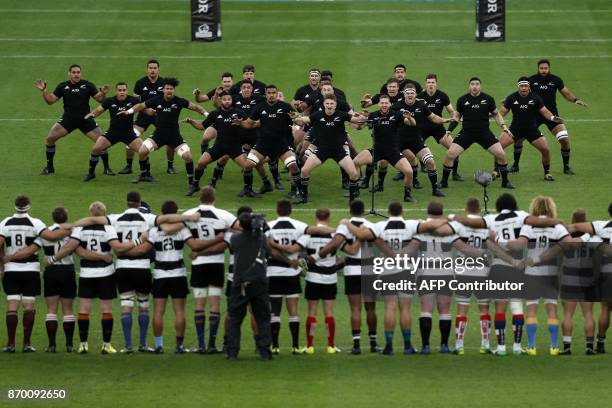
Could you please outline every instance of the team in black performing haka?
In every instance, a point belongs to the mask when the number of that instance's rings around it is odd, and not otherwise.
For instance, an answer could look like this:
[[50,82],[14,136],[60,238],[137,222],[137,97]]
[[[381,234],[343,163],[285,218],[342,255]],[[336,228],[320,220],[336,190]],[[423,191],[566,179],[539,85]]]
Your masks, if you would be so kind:
[[[222,177],[225,164],[231,159],[242,169],[244,185],[238,196],[257,198],[276,189],[283,190],[278,164],[281,159],[290,175],[291,185],[289,196],[297,197],[299,205],[309,201],[310,173],[328,159],[336,161],[340,167],[343,187],[350,202],[359,195],[359,188],[370,188],[371,192],[383,191],[388,164],[399,170],[393,179],[404,181],[404,201],[415,201],[412,191],[423,187],[417,177],[419,164],[430,180],[433,195],[442,197],[452,175],[452,181],[464,181],[458,172],[458,157],[475,142],[495,157],[493,176],[500,176],[502,188],[514,188],[508,177],[509,172],[518,172],[523,140],[527,139],[541,154],[545,181],[552,181],[549,146],[539,127],[544,123],[560,143],[564,174],[575,174],[569,165],[570,149],[568,133],[563,120],[558,115],[556,97],[557,91],[567,100],[581,106],[588,106],[567,88],[561,78],[550,73],[550,61],[539,60],[537,75],[519,78],[516,91],[504,99],[499,108],[492,96],[481,91],[481,80],[475,76],[469,80],[469,92],[459,98],[454,107],[447,94],[438,89],[438,77],[434,74],[426,75],[424,89],[417,81],[407,78],[405,65],[399,64],[394,67],[393,77],[387,80],[376,95],[365,94],[359,102],[363,112],[354,112],[344,92],[332,84],[332,72],[313,68],[308,71],[308,83],[297,89],[289,104],[278,88],[255,79],[255,66],[248,64],[244,66],[242,79],[235,83],[231,72],[221,74],[221,84],[204,95],[197,87],[193,92],[196,102],[211,102],[215,108],[210,114],[202,107],[175,95],[178,79],[160,77],[158,60],[148,60],[147,75],[136,82],[133,96],[128,94],[128,83],[117,82],[114,96],[106,97],[109,87],[105,85],[99,89],[92,83],[81,78],[81,66],[74,64],[69,67],[70,78],[48,93],[46,81],[38,80],[34,83],[49,106],[63,98],[64,114],[52,127],[46,138],[46,163],[42,175],[55,174],[54,158],[56,142],[77,128],[94,142],[89,161],[89,170],[83,181],[95,180],[95,170],[101,158],[104,165],[104,175],[114,175],[108,164],[108,149],[119,141],[127,147],[127,163],[119,174],[131,174],[133,154],[139,154],[140,175],[132,182],[154,182],[148,154],[167,145],[168,174],[174,174],[173,157],[175,152],[184,160],[189,184],[188,197],[199,191],[201,179],[207,166],[216,161],[210,182],[213,187]],[[203,114],[204,120],[188,118],[182,121],[202,131],[201,156],[194,171],[192,152],[180,132],[179,117],[184,108]],[[358,153],[346,127],[346,122],[355,130],[371,128],[372,147]],[[439,183],[434,156],[425,143],[429,136],[446,148],[442,177]],[[106,111],[110,112],[110,125],[103,134],[94,119]],[[514,163],[510,169],[504,149],[514,143]],[[503,129],[498,139],[490,129],[490,117]],[[253,167],[262,179],[262,185],[256,192],[253,186]],[[152,124],[156,129],[145,141],[140,137]],[[512,111],[512,121],[509,127],[504,123],[504,117]],[[378,166],[378,182],[370,186],[370,181]],[[91,111],[90,97],[102,104]],[[273,180],[269,180],[263,165],[268,163]],[[452,133],[460,124],[462,128],[454,139]],[[373,113],[365,110],[374,106],[378,108]],[[365,175],[358,179],[364,165]],[[450,117],[443,119],[444,109]]]

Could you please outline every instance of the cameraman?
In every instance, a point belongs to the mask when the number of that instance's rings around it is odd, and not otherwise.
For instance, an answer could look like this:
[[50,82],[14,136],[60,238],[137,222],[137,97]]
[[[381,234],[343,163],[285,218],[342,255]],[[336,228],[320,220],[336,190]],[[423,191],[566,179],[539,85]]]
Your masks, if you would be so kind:
[[232,235],[230,242],[230,248],[234,255],[234,277],[231,292],[228,303],[229,325],[227,348],[228,359],[233,360],[237,358],[239,350],[241,325],[246,314],[247,304],[251,305],[253,315],[257,324],[259,336],[257,347],[262,360],[271,360],[270,341],[271,336],[268,282],[266,275],[266,257],[270,257],[297,267],[297,260],[290,260],[276,251],[271,250],[264,233],[264,228],[267,228],[263,215],[247,213],[242,213],[238,218],[242,232]]

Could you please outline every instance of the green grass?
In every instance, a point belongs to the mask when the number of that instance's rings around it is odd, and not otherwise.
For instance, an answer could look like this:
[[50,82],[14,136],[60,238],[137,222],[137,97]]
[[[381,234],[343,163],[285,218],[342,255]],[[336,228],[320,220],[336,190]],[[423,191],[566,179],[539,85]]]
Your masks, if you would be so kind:
[[[432,2],[223,2],[223,42],[211,44],[189,42],[187,3],[171,1],[40,1],[33,3],[5,0],[0,3],[3,21],[0,31],[0,76],[4,79],[0,109],[0,157],[3,167],[0,214],[11,215],[15,195],[26,192],[33,199],[32,214],[49,223],[51,209],[60,203],[68,207],[72,219],[84,216],[91,200],[103,200],[112,213],[123,210],[125,193],[134,188],[127,177],[108,178],[100,174],[94,182],[85,184],[79,180],[86,173],[90,142],[77,132],[58,142],[54,177],[38,176],[44,162],[44,136],[61,113],[61,105],[46,106],[32,82],[43,77],[52,86],[66,79],[68,64],[82,63],[84,77],[99,86],[125,80],[131,85],[143,75],[147,58],[159,57],[162,75],[178,77],[182,82],[176,93],[187,98],[195,86],[206,90],[218,83],[220,73],[228,70],[239,76],[243,64],[254,63],[259,80],[276,83],[288,98],[306,81],[309,67],[333,70],[336,85],[344,90],[354,105],[364,93],[375,93],[399,61],[408,65],[408,76],[421,81],[428,72],[437,72],[441,88],[454,100],[467,91],[467,79],[475,74],[483,79],[483,90],[499,100],[514,91],[517,77],[535,72],[535,61],[543,56],[552,58],[552,71],[563,78],[570,89],[591,105],[587,110],[559,100],[560,114],[567,120],[572,144],[572,164],[577,176],[562,176],[558,143],[549,134],[555,183],[544,183],[537,153],[527,145],[524,150],[520,174],[512,176],[520,206],[526,209],[532,197],[542,193],[556,199],[560,215],[567,220],[575,207],[586,207],[590,219],[605,219],[612,185],[609,158],[612,143],[608,135],[612,58],[610,15],[612,10],[608,1],[517,1],[509,3],[507,43],[483,44],[473,41],[474,26],[473,1]],[[268,365],[255,361],[247,328],[242,361],[230,366],[219,356],[125,356],[19,355],[0,355],[0,387],[68,387],[70,403],[76,406],[155,406],[159,405],[194,406],[208,402],[218,405],[281,405],[292,402],[299,406],[365,404],[404,402],[462,406],[507,405],[540,406],[601,405],[607,403],[610,354],[590,359],[579,354],[567,359],[552,359],[545,354],[547,337],[545,324],[539,330],[540,355],[532,359],[511,357],[501,360],[479,355],[474,347],[462,358],[434,355],[428,357],[330,356],[324,354],[325,331],[320,323],[317,337],[318,355],[298,357],[283,355]],[[166,176],[164,152],[152,155],[153,171],[160,183],[136,186],[156,211],[164,200],[174,198],[184,210],[196,206],[196,201],[182,196],[187,187],[183,165],[177,160],[178,175]],[[340,195],[338,170],[328,162],[311,176],[312,203],[294,216],[312,222],[315,207],[346,208],[346,200]],[[232,210],[246,202],[235,197],[242,184],[238,169],[230,163],[218,189],[218,206]],[[479,186],[470,181],[452,185],[442,203],[456,213],[468,196],[481,194]],[[491,157],[476,146],[461,157],[461,172],[468,179],[476,169],[490,169]],[[351,342],[346,299],[340,294],[336,308],[338,346],[348,351]],[[407,217],[422,218],[430,196],[427,188],[416,193],[417,204],[407,206]],[[377,196],[377,207],[384,208],[389,201],[401,198],[401,187],[388,178],[384,194]],[[45,344],[43,301],[39,304],[34,343],[41,350]],[[258,210],[272,209],[282,193],[276,192],[248,203]],[[477,315],[471,316],[467,347],[478,345]],[[186,126],[182,134],[197,153],[200,133]],[[116,171],[123,166],[123,147],[111,149],[111,165]],[[582,350],[582,319],[576,316],[575,351]],[[368,132],[351,132],[359,148],[369,147]],[[94,347],[100,337],[99,325],[93,316],[91,339]],[[440,167],[444,149],[429,142]],[[189,317],[186,342],[191,346],[196,338]],[[167,317],[166,344],[172,344],[172,320]],[[114,343],[121,345],[121,332],[117,314]],[[333,211],[334,222],[347,215],[347,211]],[[288,345],[287,325],[284,321],[282,345]],[[490,189],[493,199],[501,190],[498,183]]]

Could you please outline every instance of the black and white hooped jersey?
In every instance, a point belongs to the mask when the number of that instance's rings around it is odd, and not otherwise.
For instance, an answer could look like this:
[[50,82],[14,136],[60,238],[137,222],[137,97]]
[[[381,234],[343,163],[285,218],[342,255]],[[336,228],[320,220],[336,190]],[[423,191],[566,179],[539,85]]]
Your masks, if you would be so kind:
[[428,233],[417,234],[413,237],[420,241],[419,251],[414,255],[422,258],[421,266],[416,273],[421,276],[450,276],[454,275],[453,263],[453,243],[460,238],[454,229],[453,225],[450,225],[453,230],[453,234],[446,236],[439,236]]
[[[572,243],[564,247],[563,265],[561,281],[561,286],[572,287],[580,287],[582,288],[594,286],[597,282],[596,272],[593,268],[593,260],[596,255],[598,247],[603,240],[598,236],[593,234],[586,242],[578,242]],[[580,237],[581,233],[576,235],[572,234],[575,237]]]
[[[279,245],[292,245],[297,243],[300,237],[306,234],[308,226],[307,224],[289,217],[280,217],[268,223],[269,229],[266,233],[266,236],[272,239]],[[300,268],[290,268],[288,265],[270,258],[267,267],[267,277],[290,276],[294,276],[300,273]],[[284,254],[291,260],[298,258],[297,252],[292,254]]]
[[[147,213],[141,213],[138,209],[130,208],[120,214],[112,214],[107,216],[108,222],[115,228],[119,242],[128,242],[138,238],[140,234],[154,227],[156,224],[157,216]],[[150,260],[146,255],[142,256],[132,256],[122,255],[117,257],[116,268],[127,268],[150,269]]]
[[[75,228],[71,234],[71,238],[79,241],[81,247],[87,250],[103,255],[111,253],[111,248],[109,243],[114,240],[118,240],[116,230],[111,225],[91,225],[93,226],[79,227]],[[80,260],[80,278],[96,278],[109,276],[114,273],[114,267],[112,262],[98,261],[89,260],[82,258]]]
[[187,228],[183,228],[174,234],[168,234],[158,227],[154,227],[149,231],[148,242],[155,248],[155,265],[153,271],[153,278],[158,279],[187,276],[186,269],[184,263],[183,249],[186,242],[194,237]]
[[[322,284],[337,284],[336,250],[334,250],[311,265],[309,265],[306,275],[306,281]],[[306,252],[309,256],[317,253],[333,239],[332,234],[315,234],[317,235],[303,234],[298,240],[299,245],[306,250]]]
[[[570,235],[567,230],[562,224],[558,224],[553,227],[542,228],[525,225],[520,229],[520,237],[524,237],[528,240],[527,253],[527,257],[534,258],[539,256],[566,237]],[[536,266],[530,266],[525,269],[525,274],[535,276],[548,276],[557,275],[558,270],[557,263],[557,259],[553,258],[549,263]]]
[[[196,213],[200,213],[200,219],[195,222],[187,222],[186,224],[195,239],[202,240],[209,240],[214,239],[217,234],[222,233],[229,229],[235,224],[237,220],[235,216],[227,211],[215,207],[211,205],[205,205],[203,204],[195,208],[188,210],[183,214],[188,215]],[[192,260],[192,265],[213,264],[224,264],[224,252],[218,254],[198,256],[196,259]]]
[[[472,247],[485,251],[487,247],[486,243],[489,238],[489,228],[472,228],[455,221],[451,221],[450,224],[459,238],[464,242]],[[481,268],[476,267],[470,268],[466,268],[462,275],[467,276],[472,276],[487,277],[489,270],[489,266],[484,266]],[[467,218],[481,218],[477,215],[467,214]]]
[[[397,253],[413,239],[416,239],[415,235],[417,234],[418,228],[420,221],[416,220],[406,220],[398,216],[391,216],[385,221],[381,221],[374,224],[374,230],[376,237],[386,242],[393,251]],[[401,272],[402,271],[398,269],[385,270],[385,274],[389,274]]]
[[[361,275],[362,261],[372,257],[372,251],[362,248],[360,248],[357,253],[353,255],[347,253],[345,257],[345,261],[344,276],[357,276]],[[374,224],[362,217],[353,217],[348,221],[352,224],[359,227],[369,229],[372,233],[372,235],[376,236]],[[342,235],[345,240],[345,244],[352,244],[356,238],[346,225],[340,224],[336,230],[336,235]]]
[[[484,220],[488,229],[495,231],[497,238],[497,242],[503,247],[505,242],[519,238],[521,228],[523,227],[525,219],[530,215],[527,212],[518,210],[517,211],[503,210],[497,214],[488,214],[483,217]],[[510,266],[508,263],[498,258],[494,258],[491,264],[494,265],[503,265]],[[511,254],[517,259],[520,259],[522,255],[522,251]]]
[[[67,244],[71,237],[67,236],[57,241],[50,241],[40,238],[40,242],[42,246],[45,256],[53,256],[57,254],[61,248]],[[57,261],[54,265],[67,266],[74,266],[74,258],[72,254]],[[61,228],[58,224],[54,223],[49,228],[50,231],[55,231]]]
[[[612,220],[607,221],[592,221],[592,227],[594,232],[597,236],[601,238],[603,245],[612,245]],[[602,257],[601,273],[612,273],[612,257]]]
[[[41,245],[36,239],[46,228],[45,224],[40,220],[25,213],[18,213],[6,218],[0,224],[0,236],[5,239],[5,255],[12,255],[27,247],[32,244]],[[4,266],[4,272],[40,272],[40,266],[37,254],[35,254],[27,258],[7,263]]]

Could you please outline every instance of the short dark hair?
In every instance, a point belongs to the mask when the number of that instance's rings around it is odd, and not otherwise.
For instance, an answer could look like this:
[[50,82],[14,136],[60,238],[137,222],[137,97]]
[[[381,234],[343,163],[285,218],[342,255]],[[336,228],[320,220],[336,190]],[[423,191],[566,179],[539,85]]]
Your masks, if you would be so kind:
[[179,84],[179,80],[177,78],[171,77],[166,77],[165,79],[164,77],[163,84],[164,86],[169,85],[176,88]]
[[121,82],[117,82],[115,86],[115,88],[120,87],[118,86],[122,86],[122,85],[127,87],[127,83],[122,81]]
[[379,97],[379,101],[383,99],[386,99],[390,101],[390,97],[389,96],[385,94],[381,94]]
[[543,64],[546,64],[550,66],[550,61],[547,59],[540,59],[537,63],[537,65],[538,67]]
[[253,211],[251,207],[247,206],[242,206],[238,208],[237,212],[237,216],[239,216],[244,213],[252,213]]
[[473,81],[477,81],[481,83],[482,82],[480,78],[475,76],[473,77],[471,77],[468,82],[471,83]]
[[480,213],[480,203],[478,199],[474,197],[469,197],[466,202],[466,210],[470,213]]
[[331,79],[333,76],[333,74],[331,70],[325,70],[321,71],[321,77],[325,76],[329,77]]
[[57,206],[59,207],[54,208],[52,212],[52,218],[54,222],[60,224],[65,223],[68,219],[68,215],[67,210],[66,208],[62,206]]
[[242,70],[243,74],[245,72],[255,72],[255,68],[254,65],[250,64],[247,64],[243,66]]
[[172,200],[167,200],[162,203],[161,209],[161,213],[164,214],[176,214],[178,211],[178,206],[176,202]]
[[571,222],[573,223],[577,223],[586,222],[587,218],[587,214],[585,209],[581,208],[577,208],[572,214]]
[[200,192],[200,202],[203,204],[210,204],[214,202],[216,194],[215,193],[215,189],[211,186],[207,186],[203,188],[202,188]]
[[31,203],[30,198],[26,195],[20,195],[15,198],[15,207],[18,208],[24,208],[29,207],[30,203]]
[[70,64],[69,71],[70,73],[72,69],[76,67],[77,69],[78,67],[80,71],[82,69],[80,65],[78,64],[72,64],[71,66]]
[[249,231],[251,230],[252,220],[252,214],[250,213],[246,213],[246,212],[239,215],[238,218],[239,223],[243,230]]
[[284,199],[277,201],[277,205],[276,210],[278,215],[281,216],[288,216],[291,214],[292,210],[292,203],[288,200]]
[[316,210],[315,215],[316,219],[324,221],[329,219],[331,215],[330,210],[327,208],[320,208]]
[[416,93],[416,85],[414,83],[410,82],[407,83],[405,83],[403,87],[404,90],[409,89],[414,89]]
[[433,202],[430,202],[427,208],[427,214],[430,215],[437,216],[441,216],[443,213],[443,205],[441,202],[435,201],[431,201]]
[[219,98],[221,98],[225,96],[230,96],[231,98],[231,94],[227,91],[223,90],[225,91],[221,91],[218,95]]
[[228,77],[229,77],[233,78],[233,74],[230,72],[223,72],[221,76],[221,78]]
[[394,83],[398,84],[399,87],[399,80],[395,78],[390,78],[386,81],[386,85],[388,85],[392,83]]
[[437,82],[437,75],[435,73],[431,73],[426,76],[426,80],[431,79],[435,79]]
[[126,199],[128,207],[134,208],[138,208],[140,206],[141,202],[141,196],[139,192],[137,191],[131,191],[127,193]]
[[405,72],[406,70],[406,66],[403,64],[396,64],[394,67],[394,71],[398,68],[403,68]]
[[503,210],[507,210],[514,211],[518,210],[517,202],[515,198],[512,194],[508,193],[502,193],[497,199],[495,204],[497,213]]
[[247,85],[253,88],[254,87],[253,83],[247,80],[245,80],[240,83],[240,87],[245,86],[243,85]]
[[158,60],[154,59],[150,59],[147,63],[147,67],[150,64],[156,64],[158,67],[158,69],[160,65]]
[[265,86],[265,90],[267,91],[269,89],[278,89],[276,85],[272,84],[269,84]]
[[331,85],[333,86],[331,79],[328,77],[322,77],[322,79],[320,81],[321,86],[326,85]]
[[353,200],[349,205],[350,210],[350,214],[353,216],[360,216],[364,214],[365,206],[362,200]]
[[391,202],[388,206],[388,211],[391,216],[399,216],[402,214],[403,210],[402,204],[397,201],[393,201],[395,202]]
[[324,97],[324,101],[329,99],[330,100],[337,101],[337,99],[335,95],[333,94],[329,95]]

